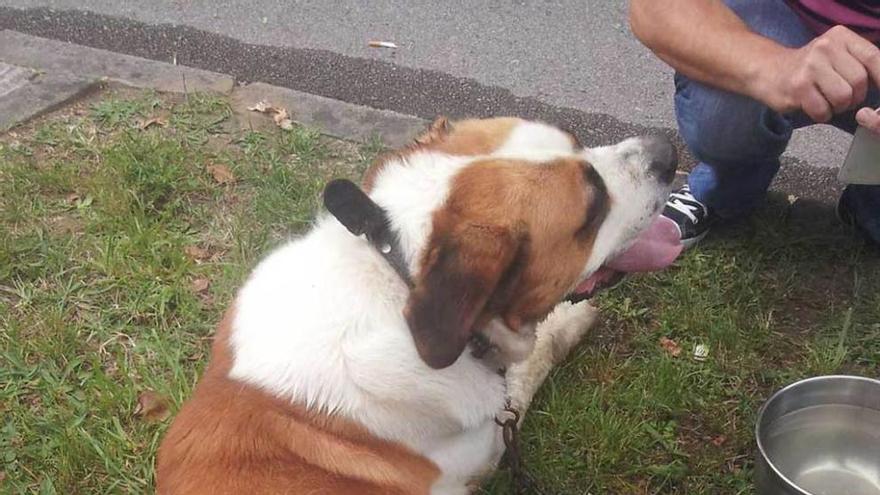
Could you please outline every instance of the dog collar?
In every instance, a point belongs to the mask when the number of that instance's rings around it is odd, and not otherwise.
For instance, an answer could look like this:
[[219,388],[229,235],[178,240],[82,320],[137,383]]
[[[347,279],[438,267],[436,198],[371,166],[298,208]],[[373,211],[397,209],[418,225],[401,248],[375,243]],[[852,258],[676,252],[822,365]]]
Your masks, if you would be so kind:
[[[400,278],[411,290],[414,286],[413,279],[409,272],[397,234],[392,230],[387,212],[366,195],[359,187],[349,180],[339,179],[330,182],[325,188],[323,196],[324,207],[350,232],[356,236],[363,236],[379,255],[393,268]],[[479,332],[475,332],[470,341],[471,354],[481,360],[494,346]]]
[[355,236],[364,236],[369,243],[386,261],[395,271],[404,283],[411,289],[413,284],[397,235],[391,228],[387,212],[366,195],[359,187],[349,180],[338,179],[329,182],[324,191],[323,199],[326,209],[344,226]]

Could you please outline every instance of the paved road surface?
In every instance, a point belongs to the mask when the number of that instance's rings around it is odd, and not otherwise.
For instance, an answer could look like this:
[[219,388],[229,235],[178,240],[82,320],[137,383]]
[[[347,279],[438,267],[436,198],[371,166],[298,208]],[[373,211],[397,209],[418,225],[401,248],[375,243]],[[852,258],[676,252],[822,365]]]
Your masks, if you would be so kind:
[[[0,0],[0,27],[167,60],[177,55],[179,62],[229,72],[242,79],[263,80],[350,101],[426,116],[438,113],[461,114],[522,113],[541,116],[550,113],[601,143],[645,127],[674,128],[669,70],[633,39],[626,23],[626,0],[533,1],[456,0],[439,2],[397,0],[345,1],[258,0],[226,0],[222,3],[181,0]],[[846,136],[832,129],[815,128],[797,134],[790,155],[816,166],[835,166],[849,142]],[[367,40],[390,40],[401,46],[399,50],[367,48]]]

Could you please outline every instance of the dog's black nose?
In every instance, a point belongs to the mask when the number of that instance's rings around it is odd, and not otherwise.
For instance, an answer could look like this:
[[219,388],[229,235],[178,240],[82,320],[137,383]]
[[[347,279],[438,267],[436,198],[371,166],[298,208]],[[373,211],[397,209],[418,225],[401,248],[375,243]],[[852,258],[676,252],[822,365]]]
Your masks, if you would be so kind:
[[671,183],[674,178],[678,163],[678,154],[676,148],[669,138],[663,135],[651,135],[643,138],[643,145],[651,160],[650,165],[651,171],[656,174],[659,179],[667,183]]

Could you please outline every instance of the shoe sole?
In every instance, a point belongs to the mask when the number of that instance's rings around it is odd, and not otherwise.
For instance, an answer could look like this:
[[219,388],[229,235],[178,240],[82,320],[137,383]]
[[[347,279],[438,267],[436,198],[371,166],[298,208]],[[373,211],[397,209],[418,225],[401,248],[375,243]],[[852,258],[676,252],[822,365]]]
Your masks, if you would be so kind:
[[700,242],[705,238],[709,231],[708,230],[697,236],[681,240],[681,244],[682,244],[685,251],[690,249]]

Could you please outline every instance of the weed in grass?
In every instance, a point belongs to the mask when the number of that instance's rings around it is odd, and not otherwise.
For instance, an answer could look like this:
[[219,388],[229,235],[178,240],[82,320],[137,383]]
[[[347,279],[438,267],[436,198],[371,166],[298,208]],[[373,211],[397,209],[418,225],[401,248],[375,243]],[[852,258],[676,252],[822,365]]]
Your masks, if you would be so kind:
[[111,98],[100,101],[93,105],[91,111],[91,117],[97,124],[104,128],[111,129],[119,127],[123,125],[131,126],[136,125],[136,117],[145,117],[147,114],[156,109],[161,105],[161,100],[153,93],[149,92],[136,99],[121,99]]
[[223,125],[232,114],[229,104],[223,99],[214,95],[194,93],[188,96],[184,102],[175,106],[170,121],[172,127],[184,131],[185,142],[190,145],[202,145],[208,142],[208,136],[225,133]]

